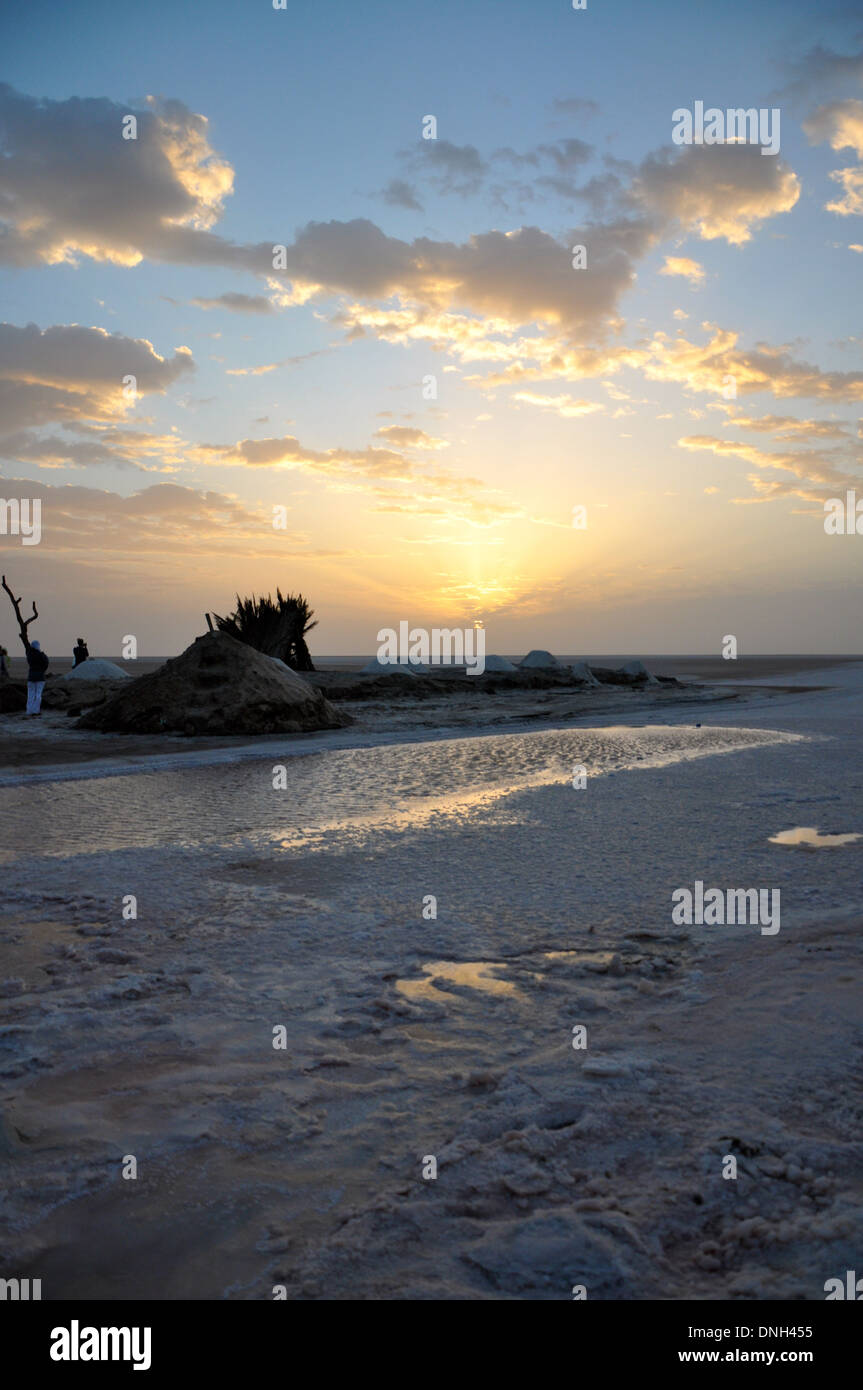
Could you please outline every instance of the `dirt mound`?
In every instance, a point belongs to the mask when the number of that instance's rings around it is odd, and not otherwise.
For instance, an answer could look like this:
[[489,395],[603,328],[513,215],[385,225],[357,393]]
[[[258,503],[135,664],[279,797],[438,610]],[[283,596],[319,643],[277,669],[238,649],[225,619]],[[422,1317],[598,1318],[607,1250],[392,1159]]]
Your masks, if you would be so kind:
[[101,705],[85,713],[75,727],[127,733],[155,733],[173,731],[190,735],[291,733],[340,727],[350,720],[338,714],[322,694],[297,675],[251,647],[222,632],[212,632],[198,638],[189,648],[154,672],[135,679]]
[[22,681],[15,681],[5,678],[0,680],[0,713],[6,713],[17,712],[26,708],[27,698],[26,683]]
[[102,679],[78,679],[69,683],[62,677],[50,679],[46,684],[42,702],[43,709],[61,710],[70,716],[77,716],[90,707],[103,702],[110,698],[129,683],[130,678],[124,674],[122,678]]

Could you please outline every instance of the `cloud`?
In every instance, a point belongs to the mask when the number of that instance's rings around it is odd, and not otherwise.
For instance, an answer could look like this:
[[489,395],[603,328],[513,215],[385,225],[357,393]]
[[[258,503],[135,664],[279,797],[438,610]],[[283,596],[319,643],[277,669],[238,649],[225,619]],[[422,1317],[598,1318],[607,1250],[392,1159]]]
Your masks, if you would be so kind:
[[403,153],[402,158],[413,168],[417,170],[441,193],[452,193],[465,196],[477,193],[489,167],[474,145],[459,146],[444,139],[419,140],[412,149]]
[[187,457],[189,447],[179,435],[118,428],[110,424],[88,426],[70,422],[65,426],[74,436],[45,435],[23,429],[0,437],[0,457],[22,463],[30,463],[41,469],[78,468],[98,466],[111,466],[145,472],[175,473]]
[[353,473],[367,477],[383,476],[404,479],[410,476],[413,467],[398,453],[387,449],[371,448],[352,450],[337,448],[318,450],[304,446],[294,435],[255,440],[249,439],[240,440],[234,445],[202,445],[202,449],[221,456],[223,461],[229,463],[241,462],[254,467],[294,467],[324,474],[348,476]]
[[481,389],[557,379],[573,381],[612,376],[627,367],[642,371],[648,380],[676,383],[691,391],[725,397],[733,389],[739,397],[766,391],[777,398],[809,397],[838,405],[863,400],[863,372],[826,371],[793,357],[787,347],[775,347],[761,343],[749,350],[738,346],[739,334],[710,324],[704,326],[713,335],[702,345],[689,341],[680,332],[674,339],[659,330],[649,342],[629,346],[571,347],[552,337],[516,338],[496,359],[506,364],[485,376],[465,376],[465,383]]
[[689,279],[691,283],[697,285],[703,283],[705,276],[704,267],[698,262],[690,258],[666,256],[662,267],[659,273],[668,276],[681,276]]
[[[641,368],[653,379],[681,381],[690,388],[719,394],[733,375],[739,392],[763,390],[844,400],[859,398],[859,374],[826,372],[793,360],[785,348],[738,349],[736,335],[719,335],[706,347],[663,339],[627,347],[613,340],[623,327],[620,303],[635,281],[639,262],[665,236],[686,231],[743,243],[763,220],[791,208],[800,194],[797,178],[779,159],[763,160],[757,148],[738,145],[687,148],[650,156],[634,171],[628,190],[613,176],[621,207],[614,216],[574,227],[560,239],[534,225],[480,232],[459,243],[424,237],[409,241],[388,235],[368,219],[306,223],[285,246],[284,271],[273,274],[273,243],[237,247],[210,231],[232,186],[232,171],[208,145],[206,121],[177,102],[151,102],[141,113],[138,142],[121,140],[123,108],[111,102],[39,102],[3,89],[3,98],[13,115],[8,153],[0,163],[0,210],[12,231],[0,244],[25,261],[85,254],[130,265],[141,256],[244,269],[265,278],[279,307],[339,298],[333,317],[351,339],[370,334],[394,343],[422,342],[467,361],[493,364],[494,374],[468,380],[483,387],[614,374],[626,366]],[[570,179],[592,155],[589,145],[567,138],[520,153],[502,148],[485,160],[474,147],[424,140],[413,153],[442,185],[464,187],[493,169],[529,170],[533,179]],[[80,413],[81,402],[63,402],[62,388],[34,380],[28,424]],[[264,297],[231,293],[196,302],[248,312],[267,303]],[[697,284],[699,261],[668,255],[663,273],[682,273]],[[91,173],[91,196],[66,203],[62,188],[78,186],[78,165]],[[28,182],[20,169],[24,150],[33,154],[39,177]],[[280,364],[229,368],[234,375],[264,375]],[[573,269],[572,247],[587,247],[587,269]],[[41,151],[54,178],[43,181]]]
[[56,325],[43,330],[31,323],[24,328],[4,322],[0,326],[0,418],[4,432],[51,423],[98,419],[115,420],[124,416],[132,404],[124,395],[124,376],[134,376],[138,395],[162,394],[195,368],[190,349],[178,346],[171,358],[161,357],[147,339],[134,339],[98,328],[75,325]]
[[[0,324],[0,457],[32,464],[40,469],[97,466],[168,472],[175,471],[184,460],[184,442],[176,432],[157,433],[128,425],[128,417],[136,402],[125,394],[125,377],[134,377],[138,398],[166,392],[195,368],[189,348],[177,348],[171,358],[160,356],[149,341],[80,325],[56,325],[43,330],[33,323],[23,327],[5,323]],[[45,426],[58,426],[67,433],[39,433]]]
[[325,355],[330,352],[332,348],[323,348],[285,358],[273,363],[267,363],[249,367],[231,368],[226,368],[226,376],[258,376],[267,374],[284,366],[294,366],[317,357]]
[[[691,148],[646,159],[626,196],[628,214],[572,228],[562,243],[536,226],[479,233],[460,245],[423,238],[407,243],[388,236],[367,220],[307,224],[286,252],[287,272],[295,292],[308,296],[351,294],[360,302],[339,310],[336,317],[354,338],[369,332],[395,342],[423,340],[472,360],[508,361],[520,354],[504,339],[529,324],[538,324],[546,340],[556,339],[560,354],[574,342],[599,340],[620,327],[619,302],[635,280],[637,263],[665,234],[694,229],[704,238],[723,236],[735,244],[747,240],[762,220],[793,206],[800,194],[797,177],[778,160],[764,160],[753,147],[733,145]],[[525,154],[499,149],[492,158],[532,167],[553,148],[545,145]],[[580,162],[588,148],[577,141],[564,141],[554,148],[561,167]],[[569,250],[577,244],[587,247],[587,271],[573,271]],[[667,257],[668,266],[685,266],[694,281],[699,263],[684,257]],[[392,307],[379,308],[380,300],[398,300]],[[511,368],[513,380],[522,368]]]
[[[804,121],[804,130],[815,144],[827,140],[833,150],[853,149],[859,160],[863,161],[863,100],[848,99],[818,108],[808,120]],[[842,216],[863,215],[863,163],[854,166],[832,171],[829,177],[843,189],[842,198],[825,204],[825,209]]]
[[682,147],[679,153],[668,150],[644,159],[633,182],[630,198],[668,224],[675,221],[684,229],[696,232],[704,240],[723,238],[735,246],[749,241],[753,230],[766,219],[791,210],[799,199],[800,185],[796,175],[779,157],[764,159],[758,146],[738,143]]
[[851,148],[863,160],[863,100],[849,99],[819,107],[804,123],[804,130],[816,144],[828,140],[833,150]]
[[587,347],[569,347],[552,338],[522,338],[513,343],[508,353],[509,365],[485,376],[466,376],[465,383],[482,389],[556,379],[576,381],[613,375],[626,367],[643,369],[649,358],[649,351],[643,347],[610,346],[597,348]]
[[229,376],[258,376],[267,374],[277,369],[282,364],[278,363],[262,364],[254,367],[236,368],[227,368],[225,374]]
[[544,163],[548,163],[560,174],[568,173],[579,168],[590,160],[593,154],[593,146],[577,138],[565,138],[552,143],[543,143],[521,154],[510,147],[502,147],[493,152],[491,158],[518,167],[526,167],[538,168]]
[[[191,112],[180,102],[149,98],[142,110],[103,99],[42,100],[25,95],[4,84],[0,88],[0,123],[6,138],[0,166],[0,259],[17,266],[74,261],[80,256],[130,267],[147,258],[166,261],[206,261],[210,229],[233,187],[233,170],[208,145],[206,118]],[[123,139],[123,119],[131,113],[138,121],[137,140]]]
[[552,411],[564,418],[576,418],[595,413],[604,411],[605,407],[602,403],[585,400],[577,400],[565,395],[548,396],[524,391],[514,392],[513,400],[532,405]]
[[126,497],[111,491],[70,484],[55,486],[36,480],[4,479],[3,488],[43,500],[41,558],[48,559],[72,551],[80,560],[97,566],[115,556],[123,560],[124,568],[141,556],[164,556],[174,563],[183,556],[199,557],[202,551],[245,559],[257,554],[284,557],[284,542],[295,544],[291,554],[316,554],[303,534],[274,533],[271,508],[256,512],[227,494],[182,486],[174,482],[150,485]]
[[[319,475],[336,488],[387,481],[390,505],[395,505],[393,487],[409,484],[411,493],[400,501],[403,508],[470,524],[489,525],[519,512],[509,504],[498,500],[483,482],[438,469],[432,472],[418,467],[393,447],[311,449],[292,436],[242,441],[233,445],[191,445],[174,432],[164,435],[128,427],[124,418],[131,405],[122,394],[124,374],[136,375],[139,393],[164,392],[194,366],[188,349],[177,349],[172,360],[161,357],[147,341],[74,325],[41,329],[32,324],[23,329],[5,323],[0,326],[0,391],[5,432],[0,438],[0,456],[46,468],[106,465],[172,471],[182,464],[245,464],[250,466],[295,468]],[[386,443],[426,451],[447,447],[446,443],[420,429],[392,425],[379,433]],[[39,425],[60,424],[71,437],[38,434]],[[275,363],[259,368],[233,370],[266,371]]]
[[[396,449],[372,447],[353,449],[334,447],[322,450],[305,446],[293,435],[256,440],[245,439],[231,445],[213,444],[199,446],[199,458],[229,466],[239,464],[257,468],[278,468],[300,471],[319,478],[326,486],[337,491],[354,490],[364,492],[377,510],[444,520],[453,523],[486,527],[524,515],[521,510],[479,479],[409,459]],[[409,430],[411,447],[428,450],[443,445],[421,430]],[[385,429],[379,433],[392,439]]]
[[720,457],[737,457],[753,464],[760,469],[776,469],[789,472],[799,480],[795,488],[782,487],[772,482],[763,483],[759,481],[756,486],[761,501],[792,493],[812,498],[835,495],[836,490],[860,485],[861,477],[828,456],[812,450],[769,452],[752,445],[724,440],[711,436],[687,436],[678,440],[678,447],[693,451],[708,451]]
[[788,94],[794,100],[809,99],[815,96],[840,95],[863,84],[863,49],[859,53],[843,54],[817,44],[799,60],[790,65],[792,79],[781,91],[782,95]]
[[551,102],[551,109],[557,115],[568,116],[592,115],[597,113],[600,109],[598,103],[591,99],[576,97],[556,98]]
[[524,517],[523,509],[513,504],[498,500],[489,489],[483,495],[451,486],[453,480],[437,478],[426,484],[413,485],[409,493],[397,493],[377,488],[375,511],[431,520],[452,524],[456,523],[477,528],[487,528]]
[[692,390],[723,395],[732,385],[739,396],[768,390],[776,398],[809,397],[838,403],[863,400],[863,372],[825,372],[815,366],[792,358],[787,348],[760,344],[750,350],[737,348],[738,334],[706,324],[714,336],[705,344],[693,344],[680,335],[673,340],[660,331],[653,337],[649,359],[644,364],[644,372],[652,380],[680,383]]
[[[580,188],[574,179],[575,173],[594,156],[593,147],[578,138],[566,138],[551,142],[544,142],[522,153],[509,146],[498,148],[485,158],[473,145],[458,146],[444,140],[421,140],[408,149],[400,152],[399,159],[407,171],[442,195],[475,196],[485,187],[493,202],[503,208],[520,207],[547,193],[567,199],[584,195],[590,200],[599,193],[598,187]],[[401,203],[403,194],[415,200],[415,189],[401,180],[392,180],[382,194],[386,200]],[[518,178],[512,178],[512,171],[516,171]]]
[[[573,228],[565,245],[537,227],[479,233],[461,244],[420,238],[409,244],[387,236],[367,220],[359,219],[351,222],[309,223],[286,251],[286,274],[321,292],[342,292],[377,299],[395,296],[435,311],[458,309],[491,316],[513,326],[538,322],[579,332],[588,326],[595,330],[614,312],[621,293],[635,280],[634,257],[642,254],[654,236],[648,224],[635,219],[605,226]],[[587,244],[589,271],[574,271],[570,247],[576,244]]]
[[729,416],[725,424],[761,433],[772,433],[781,439],[821,439],[842,440],[851,437],[847,427],[840,423],[767,414],[757,418],[738,415]]
[[[140,115],[137,141],[122,140],[123,106],[107,101],[41,102],[3,88],[11,150],[0,163],[0,206],[8,231],[0,243],[7,257],[21,264],[86,255],[132,265],[142,257],[203,265],[221,264],[265,277],[280,308],[345,294],[363,302],[347,326],[354,337],[367,332],[425,339],[440,347],[470,348],[472,357],[512,363],[514,345],[500,340],[533,323],[562,349],[600,339],[621,327],[618,304],[635,279],[637,263],[673,225],[736,241],[748,239],[751,227],[797,201],[797,179],[776,160],[756,159],[758,151],[742,146],[695,147],[646,159],[622,199],[629,211],[574,227],[562,241],[533,225],[477,233],[461,244],[422,237],[410,242],[389,236],[368,219],[307,223],[286,246],[284,273],[273,274],[273,242],[238,247],[210,231],[232,187],[233,172],[208,144],[206,120],[178,102],[149,102]],[[571,137],[521,153],[503,148],[486,161],[473,146],[421,140],[411,155],[444,187],[465,191],[495,166],[530,170],[535,181],[567,182],[592,155],[589,145]],[[198,303],[265,312],[263,296],[227,295]],[[369,317],[368,302],[397,299],[393,316]],[[588,269],[573,270],[570,253],[574,244],[588,247]],[[596,194],[611,197],[620,186],[616,173]],[[495,325],[484,337],[476,332],[472,315]]]
[[438,450],[449,447],[448,441],[430,435],[420,428],[394,425],[380,428],[375,435],[382,438],[397,448],[413,448],[427,450]]
[[270,300],[263,296],[252,296],[242,293],[228,292],[213,298],[194,298],[189,302],[194,306],[205,310],[220,309],[225,309],[235,312],[250,314],[268,314],[273,312],[273,306]]
[[[595,149],[579,138],[566,138],[519,150],[504,145],[484,158],[475,145],[457,146],[445,140],[421,140],[398,156],[406,169],[440,193],[457,193],[464,198],[483,190],[503,209],[522,208],[549,195],[568,201],[580,198],[596,217],[649,214],[660,228],[676,223],[704,239],[724,238],[739,246],[765,219],[790,210],[799,198],[799,178],[780,160],[764,160],[755,146],[733,144],[660,150],[637,166],[604,155],[605,172],[578,183],[585,165],[596,155]],[[417,196],[410,185],[409,197]]]
[[405,180],[400,178],[392,178],[378,196],[389,205],[404,208],[410,210],[422,211],[423,207],[419,201],[414,187]]

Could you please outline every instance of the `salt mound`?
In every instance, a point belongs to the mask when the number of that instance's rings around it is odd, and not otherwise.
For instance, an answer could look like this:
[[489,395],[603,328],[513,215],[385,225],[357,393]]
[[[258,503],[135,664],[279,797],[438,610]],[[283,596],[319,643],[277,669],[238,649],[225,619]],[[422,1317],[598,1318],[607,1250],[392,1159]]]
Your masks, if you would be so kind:
[[599,682],[586,662],[575,662],[571,664],[570,669],[574,677],[583,682],[592,685],[598,685]]
[[493,654],[485,657],[485,670],[499,673],[516,671],[516,666],[507,659],[499,655]]
[[118,679],[127,680],[132,678],[129,672],[109,660],[89,658],[60,677],[63,681],[76,680],[110,680]]
[[625,675],[637,680],[644,680],[649,684],[659,684],[657,678],[651,673],[648,670],[642,661],[638,660],[634,660],[620,667],[619,670]]
[[362,669],[363,674],[385,675],[400,674],[412,676],[425,672],[425,668],[418,664],[381,662],[376,656],[368,662]]
[[181,732],[189,735],[212,734],[266,734],[336,728],[350,721],[340,716],[322,694],[293,671],[225,633],[217,631],[202,635],[180,655],[150,674],[139,677],[102,704],[84,714],[75,727],[133,733]]
[[558,668],[560,664],[557,660],[550,652],[538,649],[534,649],[527,654],[520,664],[521,668],[537,668],[541,669]]

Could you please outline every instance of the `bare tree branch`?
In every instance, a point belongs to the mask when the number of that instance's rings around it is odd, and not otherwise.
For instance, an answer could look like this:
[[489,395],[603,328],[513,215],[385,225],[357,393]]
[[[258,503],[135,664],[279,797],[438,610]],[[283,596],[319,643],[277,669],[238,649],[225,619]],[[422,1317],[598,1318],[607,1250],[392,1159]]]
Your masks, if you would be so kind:
[[5,575],[2,575],[2,587],[8,595],[14,609],[19,628],[21,640],[26,650],[29,646],[29,640],[27,634],[28,626],[39,617],[35,601],[32,602],[33,614],[25,620],[21,615],[20,606],[21,601],[20,597],[16,599],[6,580]]

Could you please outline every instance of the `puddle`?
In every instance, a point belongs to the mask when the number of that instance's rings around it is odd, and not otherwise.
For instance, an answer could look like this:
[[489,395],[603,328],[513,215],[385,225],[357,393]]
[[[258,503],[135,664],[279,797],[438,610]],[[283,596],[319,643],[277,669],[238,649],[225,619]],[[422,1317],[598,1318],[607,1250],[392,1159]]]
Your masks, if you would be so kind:
[[543,958],[550,960],[577,960],[584,963],[588,968],[607,968],[611,963],[616,953],[612,951],[590,951],[574,949],[564,949],[543,952]]
[[814,848],[823,847],[834,847],[848,844],[861,839],[861,835],[857,833],[833,834],[821,834],[816,827],[796,827],[781,832],[769,838],[769,843],[792,846],[801,846]]
[[426,999],[439,1000],[451,992],[436,988],[436,980],[448,981],[457,985],[496,995],[517,996],[520,992],[513,983],[488,972],[504,970],[508,967],[504,964],[493,962],[469,962],[438,961],[428,963],[423,966],[424,979],[397,981],[396,988],[409,999]]

